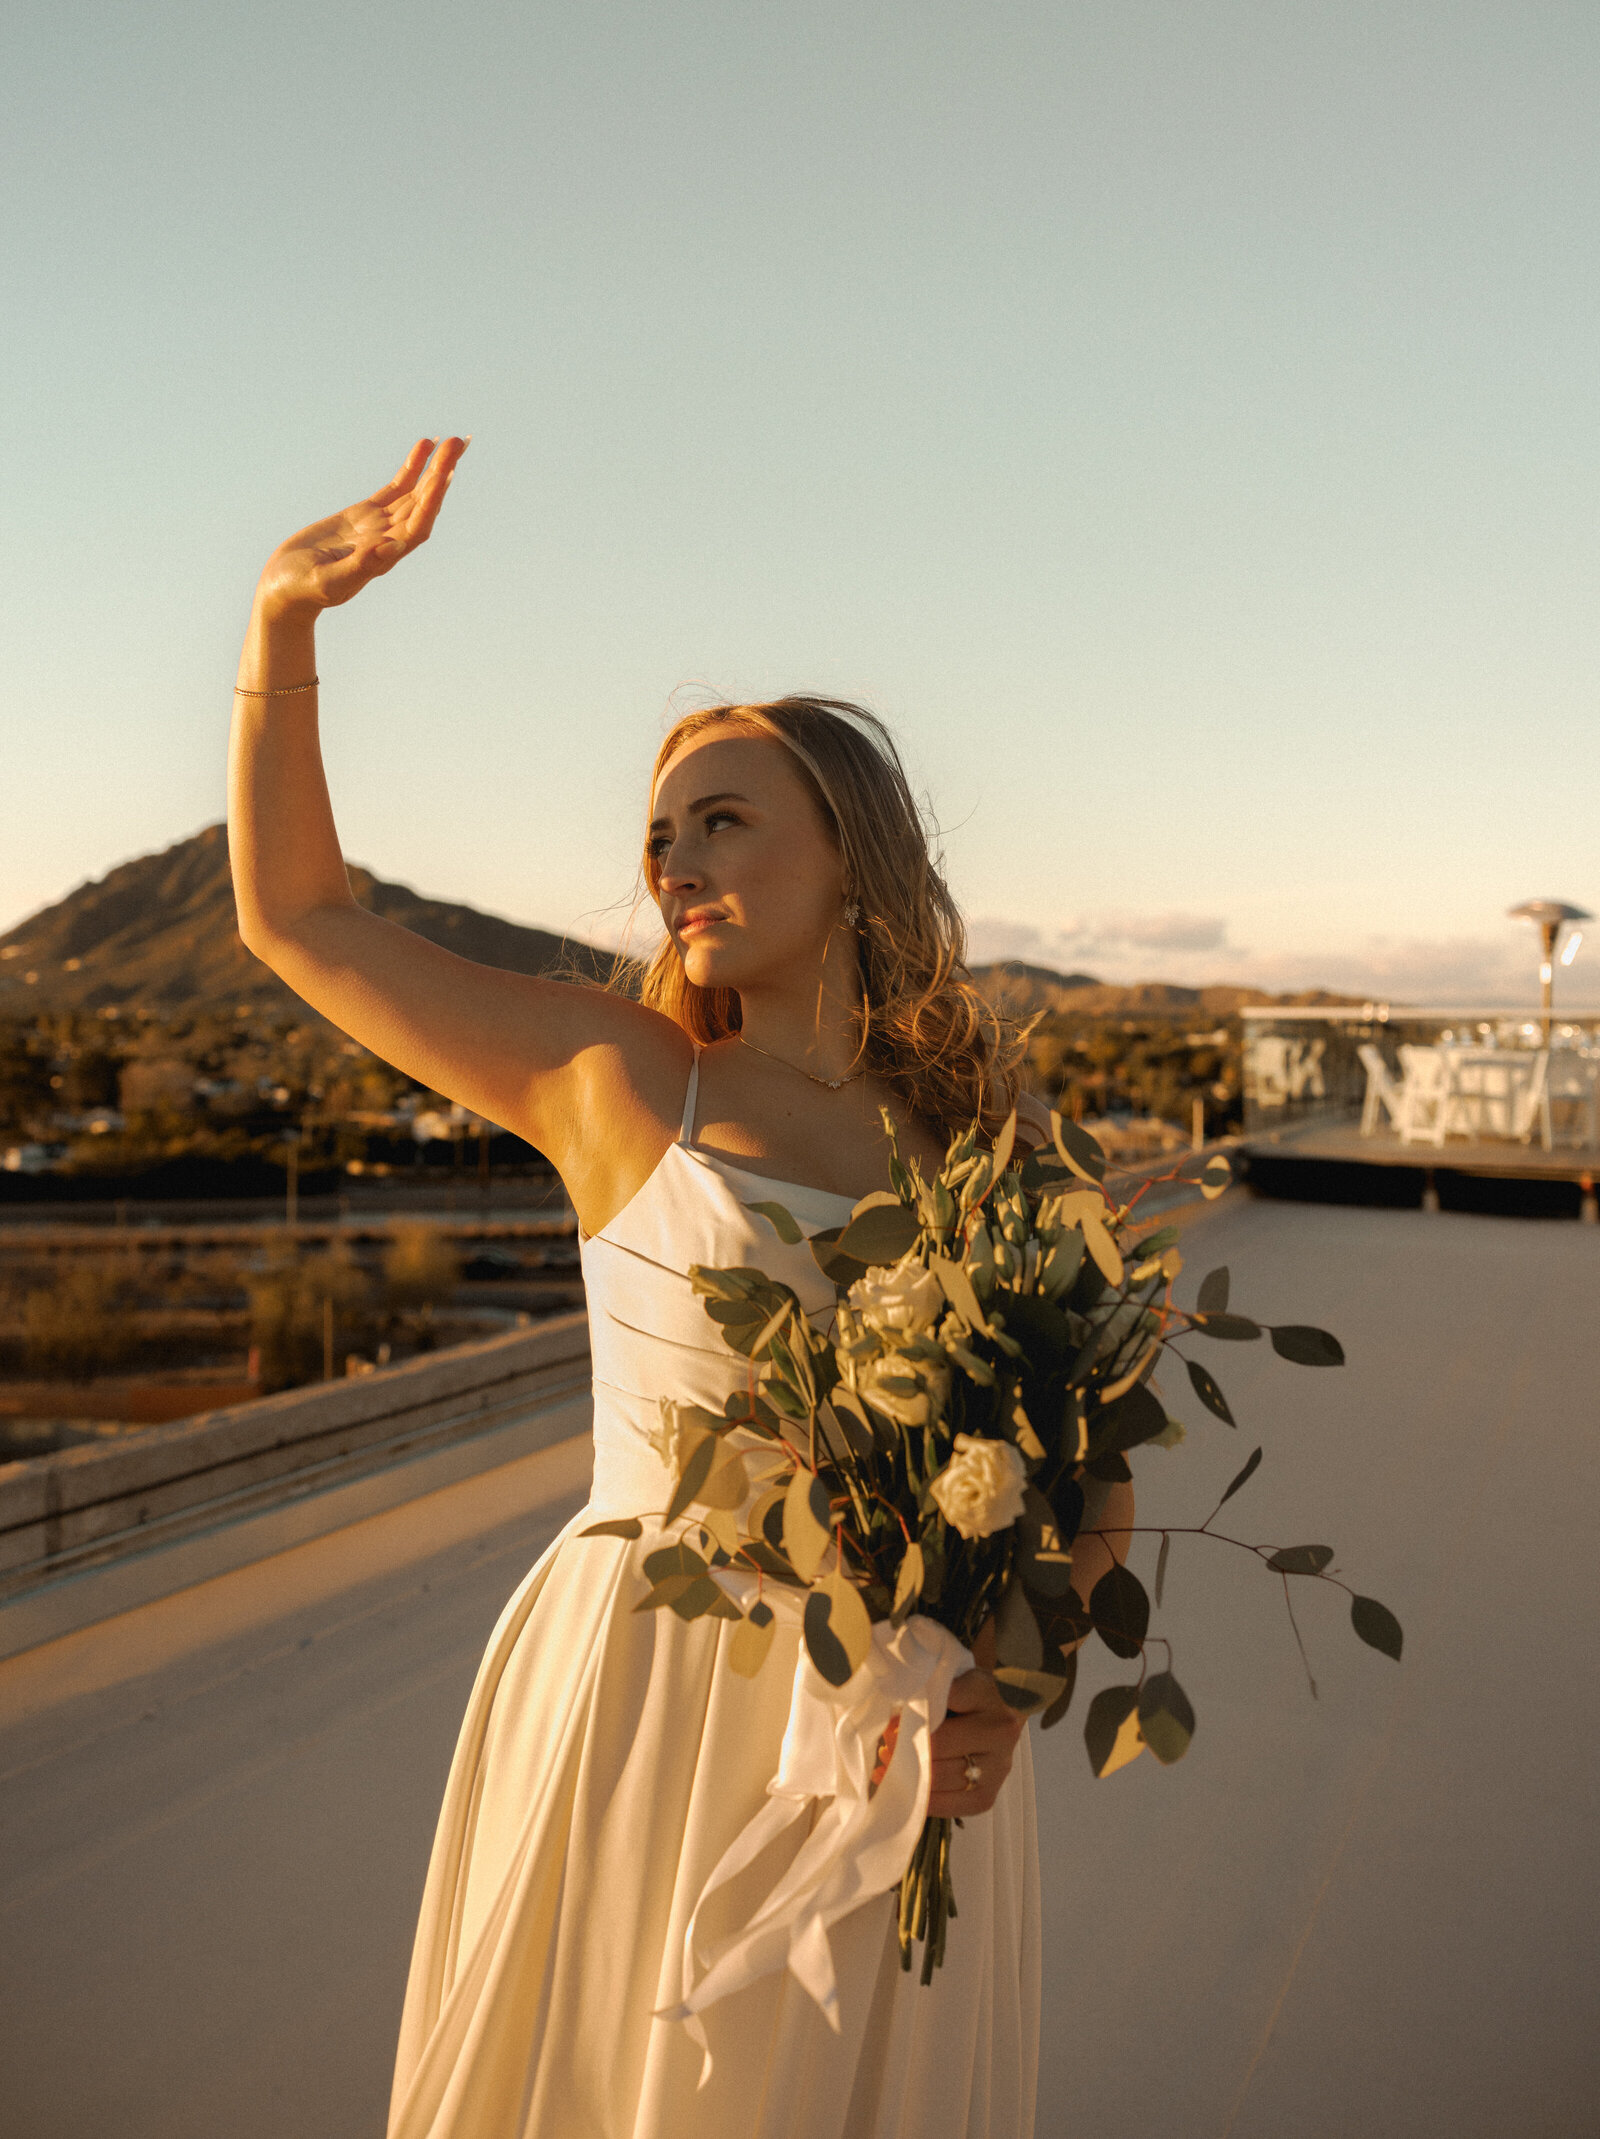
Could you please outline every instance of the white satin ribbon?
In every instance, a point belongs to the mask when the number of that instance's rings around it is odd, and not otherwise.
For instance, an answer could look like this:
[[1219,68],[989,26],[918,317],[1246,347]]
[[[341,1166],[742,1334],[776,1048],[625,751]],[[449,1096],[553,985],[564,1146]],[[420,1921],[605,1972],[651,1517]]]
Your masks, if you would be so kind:
[[[786,1965],[839,2032],[838,1992],[827,1931],[844,1915],[899,1884],[925,1821],[931,1786],[931,1736],[945,1718],[951,1682],[975,1663],[960,1639],[930,1618],[915,1614],[897,1631],[884,1621],[873,1625],[871,1651],[843,1687],[833,1687],[816,1671],[802,1642],[777,1776],[768,1784],[768,1800],[727,1850],[702,1889],[684,1936],[680,2003],[657,2017],[684,2021],[705,2055],[699,2086],[711,2076],[712,2058],[700,2013],[729,1994]],[[701,1954],[697,1933],[708,1901],[819,1800],[829,1800],[782,1878],[741,1929]],[[893,1716],[899,1714],[898,1738],[882,1782],[869,1791],[877,1750]],[[790,1618],[803,1608],[803,1595],[768,1585],[764,1595]],[[722,1574],[725,1588],[743,1580]]]

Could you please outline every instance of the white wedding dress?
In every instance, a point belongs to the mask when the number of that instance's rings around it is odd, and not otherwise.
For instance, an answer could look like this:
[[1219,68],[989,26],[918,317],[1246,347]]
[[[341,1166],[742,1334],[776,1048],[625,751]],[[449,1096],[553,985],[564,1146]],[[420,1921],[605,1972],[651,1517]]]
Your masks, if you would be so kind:
[[[388,2139],[1033,2139],[1039,2016],[1039,1912],[1033,1781],[1027,1733],[994,1810],[955,1830],[952,1874],[959,1913],[931,1987],[900,1968],[891,1893],[855,1909],[831,1933],[842,2024],[837,2034],[793,1976],[773,1973],[711,2006],[702,2017],[714,2065],[702,2089],[702,2055],[683,2022],[655,2017],[680,1999],[685,1927],[711,1871],[766,1800],[789,1713],[797,1637],[781,1623],[761,1674],[747,1681],[721,1655],[732,1622],[633,1609],[646,1590],[635,1543],[578,1535],[591,1522],[664,1508],[668,1475],[648,1440],[663,1395],[720,1409],[743,1372],[685,1277],[690,1265],[758,1265],[788,1284],[820,1321],[834,1301],[806,1246],[786,1247],[745,1202],[780,1199],[808,1233],[842,1221],[852,1199],[753,1173],[694,1147],[697,1053],[678,1139],[624,1210],[580,1246],[592,1336],[595,1466],[591,1502],[558,1537],[511,1598],[490,1641],[466,1712],[437,1831],[406,1995]],[[763,1892],[785,1867],[759,1861]]]

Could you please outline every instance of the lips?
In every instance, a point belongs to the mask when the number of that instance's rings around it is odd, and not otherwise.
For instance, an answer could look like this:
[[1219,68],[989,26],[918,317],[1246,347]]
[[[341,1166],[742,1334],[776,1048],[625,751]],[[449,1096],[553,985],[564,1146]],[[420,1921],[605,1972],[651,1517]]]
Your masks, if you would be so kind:
[[683,936],[726,920],[728,916],[716,912],[700,911],[684,916],[677,925],[679,935]]

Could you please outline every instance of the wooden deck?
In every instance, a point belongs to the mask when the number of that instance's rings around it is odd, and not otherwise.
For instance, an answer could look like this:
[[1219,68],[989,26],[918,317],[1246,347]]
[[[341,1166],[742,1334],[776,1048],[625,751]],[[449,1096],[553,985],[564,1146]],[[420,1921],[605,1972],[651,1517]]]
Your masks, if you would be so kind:
[[1241,1147],[1248,1159],[1258,1157],[1267,1161],[1408,1168],[1418,1172],[1441,1171],[1514,1180],[1574,1183],[1587,1190],[1600,1170],[1600,1148],[1559,1144],[1547,1152],[1536,1140],[1527,1144],[1507,1139],[1472,1139],[1452,1134],[1444,1143],[1402,1142],[1391,1128],[1363,1136],[1356,1120],[1321,1119],[1301,1124],[1286,1124],[1279,1130],[1247,1132]]

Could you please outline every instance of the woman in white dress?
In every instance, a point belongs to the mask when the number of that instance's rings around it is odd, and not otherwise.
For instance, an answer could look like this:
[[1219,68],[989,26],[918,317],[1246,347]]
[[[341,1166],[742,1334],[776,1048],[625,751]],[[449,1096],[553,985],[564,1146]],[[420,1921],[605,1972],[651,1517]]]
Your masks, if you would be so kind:
[[[899,1968],[891,1894],[856,1908],[830,1934],[839,1998],[833,2025],[793,1976],[775,1969],[701,2015],[711,2066],[674,2008],[686,1991],[685,1930],[710,1873],[765,1801],[786,1724],[797,1637],[785,1629],[755,1680],[726,1668],[726,1622],[632,1610],[643,1591],[632,1544],[578,1534],[599,1519],[661,1508],[668,1478],[653,1441],[662,1396],[721,1406],[734,1366],[684,1275],[690,1264],[763,1264],[823,1319],[834,1297],[805,1246],[786,1248],[750,1203],[781,1199],[808,1234],[838,1222],[886,1176],[882,1107],[926,1166],[976,1114],[992,1128],[1011,1105],[1015,1072],[963,974],[959,920],[933,865],[891,742],[858,710],[809,699],[693,714],[670,734],[656,767],[644,870],[667,932],[642,998],[476,966],[360,908],[352,897],[325,785],[317,735],[314,624],[428,537],[466,442],[419,440],[392,484],[281,545],[262,574],[241,664],[230,761],[230,846],[242,940],[311,1004],[385,1060],[527,1139],[557,1165],[578,1218],[593,1343],[596,1472],[591,1500],[513,1595],[489,1644],[462,1730],[429,1871],[404,2012],[389,2139],[1028,2139],[1033,2130],[1039,1994],[1037,1872],[1029,1743],[984,1669],[957,1678],[933,1746],[932,1814],[961,1815],[952,1867],[960,1914],[930,1988]],[[758,1861],[743,1913],[784,1868]],[[1082,1584],[1100,1573],[1098,1539],[1078,1545]],[[716,1899],[740,1921],[738,1884]]]

